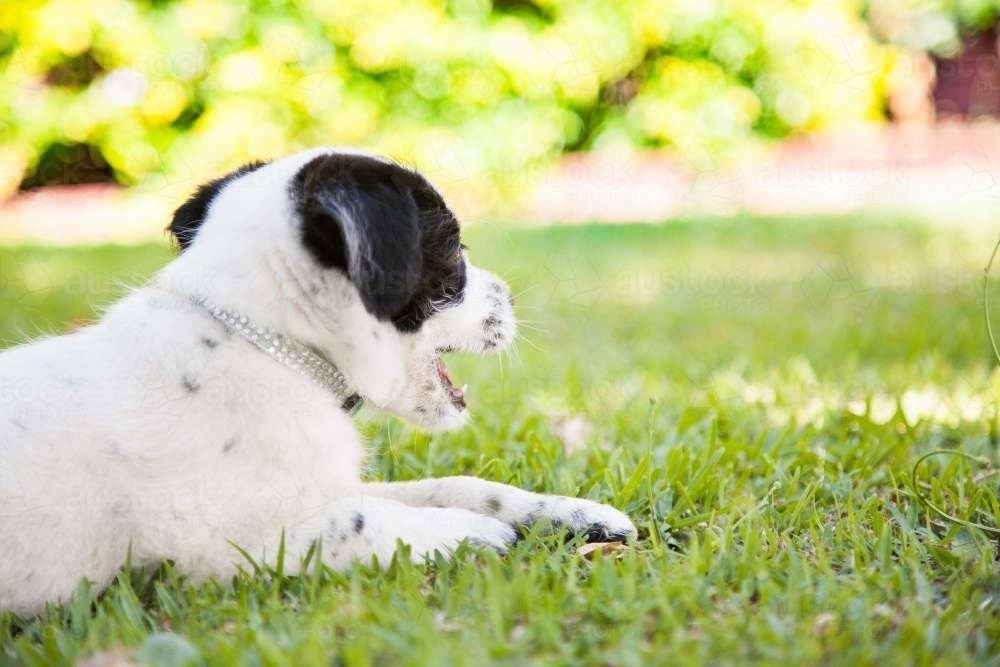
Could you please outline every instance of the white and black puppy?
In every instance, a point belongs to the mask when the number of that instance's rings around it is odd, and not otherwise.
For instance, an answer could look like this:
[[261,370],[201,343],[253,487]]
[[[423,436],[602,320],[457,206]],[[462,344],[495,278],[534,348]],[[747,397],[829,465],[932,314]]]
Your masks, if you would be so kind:
[[0,608],[28,615],[70,597],[82,576],[106,588],[130,551],[133,564],[155,566],[167,558],[195,580],[229,576],[245,563],[236,546],[256,558],[274,558],[284,534],[287,569],[318,543],[324,563],[342,570],[357,558],[389,563],[399,540],[410,545],[414,559],[452,549],[463,540],[502,550],[518,537],[513,526],[546,520],[594,538],[621,539],[636,532],[628,518],[616,509],[584,500],[536,494],[467,476],[403,483],[361,483],[364,448],[349,413],[360,401],[428,428],[455,428],[468,417],[463,392],[454,387],[440,356],[447,351],[487,352],[510,344],[516,330],[510,291],[498,277],[469,265],[461,244],[459,223],[438,192],[418,173],[390,161],[352,151],[317,149],[267,164],[253,164],[205,185],[176,211],[171,227],[182,251],[147,287],[131,292],[91,327],[7,350],[0,357]]

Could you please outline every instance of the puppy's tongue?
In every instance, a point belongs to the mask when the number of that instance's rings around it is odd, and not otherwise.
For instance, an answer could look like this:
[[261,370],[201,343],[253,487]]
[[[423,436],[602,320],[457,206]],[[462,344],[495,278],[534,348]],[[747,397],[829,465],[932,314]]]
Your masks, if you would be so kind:
[[440,357],[437,358],[437,369],[442,382],[445,387],[450,393],[451,399],[454,404],[461,408],[466,408],[464,391],[465,387],[460,389],[453,386],[451,376],[449,371]]

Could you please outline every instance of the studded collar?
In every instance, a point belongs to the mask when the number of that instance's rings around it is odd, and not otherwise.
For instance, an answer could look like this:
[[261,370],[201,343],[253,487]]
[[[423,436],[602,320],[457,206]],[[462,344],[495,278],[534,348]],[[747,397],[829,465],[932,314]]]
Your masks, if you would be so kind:
[[199,306],[231,332],[238,334],[264,353],[291,369],[305,376],[315,384],[324,388],[333,394],[341,404],[342,409],[352,416],[360,410],[364,402],[362,397],[349,389],[347,381],[342,372],[328,360],[310,347],[289,338],[278,332],[251,322],[246,316],[235,310],[231,311],[222,309],[204,297],[192,295],[190,301]]

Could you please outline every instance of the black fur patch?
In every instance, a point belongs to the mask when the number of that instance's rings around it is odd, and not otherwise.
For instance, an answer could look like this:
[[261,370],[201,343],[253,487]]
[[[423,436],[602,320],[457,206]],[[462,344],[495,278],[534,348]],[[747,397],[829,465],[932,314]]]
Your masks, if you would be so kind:
[[176,210],[168,229],[175,237],[182,251],[186,250],[194,240],[198,230],[207,216],[209,206],[227,184],[246,174],[254,171],[268,163],[264,162],[253,162],[239,168],[232,172],[202,185]]
[[194,376],[186,375],[182,377],[181,384],[186,391],[190,393],[196,393],[200,389],[200,385],[198,381]]
[[496,496],[490,496],[485,501],[484,505],[488,516],[497,516],[502,510],[502,501]]
[[353,527],[355,533],[360,533],[363,531],[365,524],[364,517],[359,513],[355,513],[352,517],[352,521]]
[[382,321],[392,321],[399,331],[414,332],[433,314],[435,307],[459,301],[466,283],[465,266],[461,251],[459,223],[435,189],[418,173],[400,165],[368,156],[334,154],[320,156],[305,165],[292,182],[291,193],[303,225],[302,238],[304,245],[321,266],[344,272],[357,289],[368,312]]

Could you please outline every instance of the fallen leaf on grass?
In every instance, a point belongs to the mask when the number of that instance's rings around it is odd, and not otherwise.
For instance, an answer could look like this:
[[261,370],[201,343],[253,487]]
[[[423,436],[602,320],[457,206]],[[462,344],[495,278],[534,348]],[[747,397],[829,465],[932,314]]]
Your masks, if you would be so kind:
[[627,547],[620,541],[602,543],[598,542],[585,544],[577,549],[577,553],[591,559],[593,558],[595,553],[599,552],[604,556],[613,554],[620,559]]

